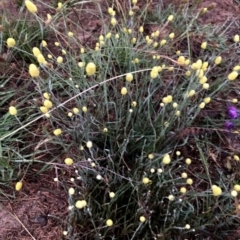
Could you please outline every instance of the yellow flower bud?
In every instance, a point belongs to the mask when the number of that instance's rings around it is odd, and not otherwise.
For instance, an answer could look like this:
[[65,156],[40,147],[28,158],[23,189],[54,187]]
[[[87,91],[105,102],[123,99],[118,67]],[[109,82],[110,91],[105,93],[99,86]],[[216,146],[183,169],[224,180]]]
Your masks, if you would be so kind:
[[204,97],[204,101],[206,104],[210,103],[211,99],[210,97],[206,97],[205,99]]
[[88,203],[84,200],[78,200],[77,202],[76,200],[75,207],[79,209],[80,209],[84,208],[87,204]]
[[68,189],[68,191],[69,195],[73,195],[75,193],[75,189],[71,187],[71,188]]
[[201,102],[199,105],[199,108],[202,109],[205,107],[205,102]]
[[41,112],[45,114],[46,113],[48,112],[48,108],[44,107],[46,106],[41,106],[40,109]]
[[25,3],[26,6],[29,12],[34,13],[38,12],[37,11],[37,8],[35,4],[28,0],[26,0]]
[[66,158],[64,161],[66,165],[71,166],[73,163],[73,159],[71,158]]
[[114,192],[110,192],[109,195],[110,198],[114,198],[115,197],[115,193]]
[[150,183],[150,179],[146,177],[145,176],[142,180],[143,183],[146,184]]
[[182,178],[187,178],[188,174],[187,176],[187,173],[183,172],[181,175]]
[[15,189],[16,191],[20,191],[21,190],[23,185],[22,181],[20,181],[15,184]]
[[222,194],[222,192],[221,188],[215,185],[212,185],[212,191],[214,196],[218,196]]
[[214,60],[216,61],[214,61],[216,65],[220,64],[222,60],[222,58],[223,57],[219,56]]
[[168,16],[168,19],[166,19],[170,22],[173,20],[174,16],[172,15]]
[[206,78],[208,77],[204,76],[200,78],[199,83],[202,84],[206,83],[208,79]]
[[111,23],[114,27],[115,26],[117,25],[117,21],[115,17],[111,18]]
[[192,161],[191,160],[190,158],[186,158],[185,163],[186,161],[186,164],[190,165]]
[[7,41],[7,46],[10,48],[14,47],[16,44],[16,43],[15,39],[11,38],[8,38]]
[[188,94],[188,97],[191,97],[195,95],[195,90],[190,90]]
[[206,49],[207,47],[207,42],[203,42],[201,45],[202,50],[203,49]]
[[238,43],[240,39],[239,35],[235,35],[233,40],[234,40],[235,43]]
[[235,191],[240,192],[240,185],[239,184],[235,184],[234,186],[234,190],[237,190]]
[[45,92],[44,91],[43,96],[45,99],[50,99],[50,97],[49,93]]
[[87,110],[88,110],[86,106],[83,106],[82,109],[83,112],[87,112]]
[[126,95],[127,93],[128,92],[126,87],[122,87],[121,92],[122,95]]
[[15,116],[13,115],[17,115],[17,111],[16,107],[12,106],[10,106],[9,109],[9,114]]
[[190,178],[189,177],[186,181],[187,184],[192,185],[193,184],[193,180]]
[[44,40],[42,40],[42,46],[45,47],[47,46],[47,42]]
[[128,73],[126,76],[126,81],[131,82],[133,79],[133,74],[132,73]]
[[46,61],[43,55],[40,53],[39,55],[38,53],[37,60],[40,64],[42,64],[46,63]]
[[168,197],[169,201],[172,201],[176,198],[172,195],[169,195]]
[[32,51],[34,56],[37,57],[40,53],[41,55],[41,50],[40,52],[39,48],[35,47],[33,47]]
[[160,46],[161,46],[165,45],[167,41],[164,39],[160,41]]
[[143,26],[140,26],[139,31],[141,33],[143,33],[144,29]]
[[106,222],[106,224],[109,228],[110,227],[113,225],[113,221],[110,219],[109,218]]
[[55,136],[57,136],[61,135],[62,131],[59,127],[57,130],[56,128],[53,132]]
[[38,77],[40,73],[40,72],[38,68],[35,64],[30,64],[29,67],[29,73],[31,77]]
[[63,57],[59,56],[58,58],[57,56],[57,63],[59,63],[59,64],[63,63]]
[[140,216],[139,221],[143,223],[144,221],[145,223],[146,219],[144,216]]
[[68,32],[68,36],[71,37],[75,36],[74,35],[73,32]]
[[205,90],[209,89],[209,84],[207,83],[205,83],[202,85],[203,89],[207,89]]
[[235,155],[233,156],[234,160],[239,161],[240,159],[238,155]]
[[228,80],[232,81],[236,79],[238,76],[238,72],[236,71],[232,71],[228,76]]
[[47,99],[45,100],[44,101],[43,105],[48,109],[52,107],[53,105],[51,101]]
[[175,35],[174,33],[170,33],[169,36],[170,39],[172,39],[176,36]]
[[96,72],[96,65],[92,62],[91,62],[87,64],[86,69],[85,69],[88,76],[91,76],[95,74]]
[[149,153],[148,158],[152,160],[154,158],[154,154],[150,154]]
[[180,65],[184,65],[185,63],[185,57],[183,56],[179,56],[177,60],[177,61]]
[[187,189],[185,187],[181,187],[180,190],[180,192],[184,194],[185,192],[186,194]]
[[165,154],[162,160],[162,163],[166,165],[170,163],[171,161],[171,159],[169,154]]
[[90,148],[88,149],[92,148],[93,145],[91,141],[88,141],[86,144],[87,148]]

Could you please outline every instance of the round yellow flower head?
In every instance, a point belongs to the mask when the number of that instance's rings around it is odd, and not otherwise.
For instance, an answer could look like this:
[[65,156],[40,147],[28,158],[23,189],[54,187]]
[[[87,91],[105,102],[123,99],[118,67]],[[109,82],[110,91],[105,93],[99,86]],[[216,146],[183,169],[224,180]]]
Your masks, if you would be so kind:
[[235,155],[233,156],[234,160],[239,161],[240,159],[238,155]]
[[207,89],[205,90],[209,89],[209,84],[207,83],[205,83],[202,85],[203,89]]
[[143,26],[140,26],[139,31],[141,33],[143,33],[144,29]]
[[43,95],[44,98],[49,100],[50,98],[50,94],[46,92],[44,92]]
[[87,112],[87,110],[88,110],[86,106],[83,106],[82,109],[83,112]]
[[236,190],[232,190],[231,193],[232,196],[235,197],[239,194],[238,193]]
[[170,164],[171,160],[171,159],[169,154],[165,154],[163,158],[162,163],[166,165],[169,164]]
[[232,71],[228,76],[228,80],[232,81],[236,79],[238,76],[238,72],[236,71]]
[[186,158],[185,163],[186,161],[186,164],[190,165],[192,161],[191,160],[190,158]]
[[132,107],[136,107],[137,106],[137,102],[135,101],[134,100],[131,104]]
[[16,44],[16,43],[15,39],[11,38],[8,38],[7,41],[7,46],[10,48],[14,47]]
[[185,227],[185,229],[190,229],[192,227],[188,224],[186,224]]
[[37,57],[40,53],[41,55],[41,50],[40,52],[39,48],[35,47],[33,47],[32,51],[35,57]]
[[207,47],[207,42],[203,42],[201,45],[202,50],[203,49],[206,49]]
[[222,58],[223,57],[219,56],[214,60],[216,61],[214,61],[216,65],[220,64],[222,60]]
[[148,157],[151,161],[154,157],[154,154],[149,154]]
[[187,184],[192,185],[193,184],[193,180],[190,178],[189,177],[186,181]]
[[195,90],[190,90],[188,94],[188,97],[191,97],[195,95]]
[[9,109],[9,114],[15,116],[13,115],[17,115],[17,111],[16,107],[12,106],[10,106]]
[[160,46],[161,46],[165,45],[167,41],[164,39],[160,41]]
[[240,192],[240,185],[239,184],[235,184],[234,186],[234,190],[237,190],[235,191]]
[[75,207],[79,209],[80,209],[84,208],[87,204],[88,203],[84,200],[78,200],[77,202],[76,200]]
[[175,33],[170,33],[169,36],[170,39],[173,39],[175,37]]
[[106,128],[103,128],[103,132],[106,133],[108,132],[108,128],[104,127]]
[[40,109],[41,112],[45,114],[48,112],[48,108],[44,106],[41,106]]
[[53,132],[55,136],[57,136],[61,135],[62,131],[59,127],[57,130],[56,128]]
[[176,198],[172,195],[169,195],[168,197],[169,201],[172,201]]
[[58,58],[57,56],[57,63],[59,63],[59,64],[63,63],[63,57],[59,56]]
[[212,191],[214,196],[218,196],[222,194],[222,192],[221,188],[215,185],[212,185]]
[[132,73],[128,73],[126,76],[126,81],[130,82],[133,81],[133,74]]
[[110,227],[113,225],[113,221],[110,219],[109,218],[106,222],[106,224],[109,228]]
[[41,64],[47,63],[46,62],[46,61],[43,55],[42,54],[38,54],[37,59],[37,61]]
[[51,101],[47,99],[45,100],[44,101],[43,105],[48,109],[50,109],[53,105]]
[[173,15],[169,15],[167,20],[170,22],[173,20],[174,16]]
[[95,74],[96,72],[96,66],[93,62],[89,62],[86,67],[86,72],[88,76],[91,76]]
[[31,77],[38,77],[40,73],[40,72],[38,68],[35,64],[30,64],[29,67],[29,73]]
[[91,141],[88,141],[86,144],[87,148],[90,148],[88,149],[92,148],[93,145]]
[[110,198],[114,198],[115,197],[115,193],[114,192],[110,192],[109,195]]
[[180,192],[184,194],[185,192],[186,194],[187,189],[185,187],[181,187],[180,190]]
[[183,172],[181,175],[182,178],[187,178],[187,176],[188,176],[186,172]]
[[211,99],[210,97],[206,97],[205,99],[204,97],[204,101],[206,104],[210,103]]
[[126,87],[122,87],[121,92],[122,95],[126,95],[127,93],[128,92]]
[[143,222],[142,223],[146,221],[146,218],[144,216],[140,216],[139,220],[141,221],[139,222]]
[[235,35],[233,39],[235,43],[238,43],[240,39],[239,35]]
[[68,195],[73,195],[75,193],[75,189],[73,188],[69,188],[68,193],[70,194]]
[[185,60],[186,60],[184,56],[179,56],[177,60],[177,62],[181,65],[185,65]]
[[75,36],[74,35],[73,32],[68,32],[68,36],[71,37]]
[[79,113],[79,109],[77,108],[73,108],[73,110],[72,110],[74,114],[78,114]]
[[146,184],[150,183],[150,179],[146,177],[145,176],[142,180],[143,183]]
[[44,40],[42,40],[42,45],[43,47],[47,47],[47,42]]
[[117,25],[117,21],[115,17],[112,17],[111,19],[111,23],[114,27],[115,26]]
[[206,104],[204,103],[206,102],[202,102],[199,104],[199,108],[202,109],[204,108]]
[[27,7],[28,11],[32,13],[36,13],[38,10],[35,4],[28,0],[25,1],[25,6]]
[[71,166],[73,163],[73,159],[71,158],[66,158],[64,161],[66,165]]
[[16,191],[20,191],[21,190],[23,185],[22,181],[20,181],[15,184],[15,189]]

